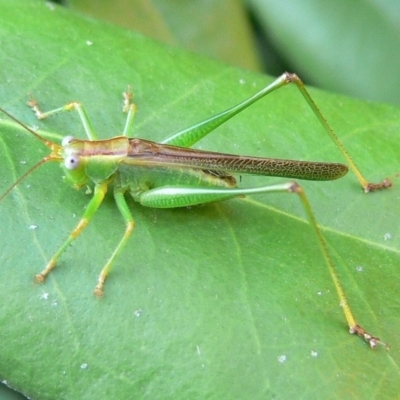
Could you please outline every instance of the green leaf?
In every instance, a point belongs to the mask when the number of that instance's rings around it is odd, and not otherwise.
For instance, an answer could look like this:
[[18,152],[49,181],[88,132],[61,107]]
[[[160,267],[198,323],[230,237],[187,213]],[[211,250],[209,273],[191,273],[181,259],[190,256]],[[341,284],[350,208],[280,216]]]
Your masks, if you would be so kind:
[[377,1],[359,0],[341,0],[333,2],[314,0],[304,0],[300,2],[285,0],[248,0],[255,16],[282,57],[304,75],[306,79],[319,87],[371,100],[399,103],[400,82],[396,79],[386,79],[386,77],[396,76],[400,67],[400,53],[394,50],[400,47],[400,9],[398,3],[390,0]]
[[98,0],[70,0],[66,2],[73,8],[89,15],[142,33],[148,36],[166,43],[177,45],[196,52],[248,69],[259,70],[259,63],[246,11],[241,1],[237,0],[210,0],[194,1],[166,0],[132,0],[128,2],[124,0],[116,0],[109,2]]
[[[85,232],[70,247],[44,285],[33,285],[33,275],[41,270],[78,221],[90,196],[63,183],[61,170],[55,163],[44,166],[26,179],[0,205],[0,272],[0,378],[17,390],[33,398],[149,398],[332,398],[344,395],[348,398],[395,398],[399,385],[399,362],[398,267],[400,259],[399,205],[400,191],[398,183],[400,108],[366,103],[314,90],[310,92],[360,168],[372,181],[393,176],[394,188],[365,196],[351,174],[336,182],[304,182],[304,187],[327,242],[353,310],[362,325],[391,345],[389,353],[382,346],[372,352],[361,339],[349,335],[332,283],[312,231],[297,196],[280,194],[251,197],[189,209],[163,210],[148,209],[128,200],[136,222],[135,231],[112,271],[102,300],[91,295],[99,272],[123,233],[124,225],[112,198],[108,197]],[[65,135],[84,136],[77,115],[70,113],[39,122],[25,104],[31,92],[47,110],[76,99],[84,103],[101,138],[117,136],[123,129],[122,91],[132,83],[138,109],[134,135],[157,141],[243,100],[270,82],[270,78],[220,64],[115,27],[81,17],[41,2],[0,0],[1,36],[0,105],[24,122],[52,133],[55,141]],[[339,152],[326,136],[295,88],[287,87],[267,97],[209,135],[194,147],[240,154],[314,160],[343,161]],[[47,152],[43,145],[4,118],[0,123],[0,194]],[[242,186],[262,185],[284,180],[242,176]]]

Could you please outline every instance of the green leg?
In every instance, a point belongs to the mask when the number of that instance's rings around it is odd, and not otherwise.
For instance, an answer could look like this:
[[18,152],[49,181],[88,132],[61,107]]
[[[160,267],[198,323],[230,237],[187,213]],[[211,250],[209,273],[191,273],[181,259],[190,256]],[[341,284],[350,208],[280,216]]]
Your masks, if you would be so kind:
[[131,88],[129,85],[127,91],[123,93],[124,103],[123,108],[123,112],[127,112],[127,116],[123,132],[123,136],[132,137],[132,131],[133,123],[136,112],[137,109],[135,104],[131,102],[133,96],[132,93]]
[[275,90],[289,83],[289,74],[284,74],[273,82],[261,90],[251,97],[240,103],[218,114],[184,130],[178,132],[168,137],[161,142],[164,144],[175,145],[183,147],[190,147],[209,134],[209,133],[228,120],[265,96]]
[[343,145],[326,120],[309,94],[300,78],[295,74],[285,72],[270,84],[246,100],[222,112],[193,126],[178,132],[168,137],[161,143],[186,147],[190,147],[219,126],[231,118],[268,94],[278,89],[291,83],[295,83],[300,92],[305,99],[325,130],[343,155],[365,192],[386,188],[391,186],[391,182],[387,179],[378,184],[370,183],[363,176]]
[[371,183],[366,180],[354,162],[344,146],[339,139],[322,114],[306,89],[304,84],[299,77],[295,74],[290,74],[290,82],[294,82],[301,93],[309,105],[315,115],[330,137],[342,154],[346,160],[350,168],[353,172],[363,189],[366,193],[377,190],[388,188],[392,186],[392,185],[389,179],[385,179],[379,183]]
[[28,103],[28,104],[35,114],[38,119],[44,119],[50,116],[63,112],[75,110],[77,111],[83,126],[86,134],[89,140],[98,140],[98,136],[93,127],[89,117],[84,107],[81,103],[77,102],[71,102],[63,106],[46,112],[42,112],[39,107],[37,102],[32,96],[28,102]]
[[101,204],[107,191],[107,184],[97,184],[95,187],[94,194],[87,207],[82,217],[73,231],[72,231],[67,239],[50,260],[44,269],[38,274],[35,277],[36,282],[43,283],[47,276],[55,267],[61,255],[71,243],[73,241],[78,237],[89,223]]
[[107,277],[112,267],[112,265],[115,259],[120,253],[126,244],[134,228],[134,220],[131,214],[128,206],[124,197],[123,193],[119,191],[114,191],[114,197],[118,208],[124,219],[126,224],[126,228],[123,236],[113,253],[101,271],[98,278],[98,282],[93,293],[100,298],[104,292],[104,284]]
[[188,206],[229,199],[238,196],[260,194],[272,192],[286,192],[298,194],[309,221],[315,233],[329,271],[338,295],[340,302],[342,308],[351,333],[355,333],[368,342],[371,347],[375,347],[380,342],[379,338],[372,336],[357,324],[346,298],[344,291],[339,280],[337,272],[328,252],[327,244],[317,223],[309,202],[302,187],[295,182],[279,184],[254,188],[195,188],[175,186],[169,186],[152,189],[142,194],[140,198],[140,203],[145,206],[156,208],[171,208]]
[[[45,112],[41,111],[36,100],[31,96],[28,104],[35,114],[38,119],[44,119],[53,115],[63,112],[76,110],[77,111],[85,131],[86,136],[91,140],[98,140],[98,136],[94,129],[86,110],[84,106],[79,102],[71,102],[61,107]],[[129,85],[127,91],[123,93],[124,102],[123,103],[123,112],[128,113],[123,132],[123,136],[131,136],[131,132],[136,111],[136,104],[131,103],[132,95],[131,87],[130,89]]]

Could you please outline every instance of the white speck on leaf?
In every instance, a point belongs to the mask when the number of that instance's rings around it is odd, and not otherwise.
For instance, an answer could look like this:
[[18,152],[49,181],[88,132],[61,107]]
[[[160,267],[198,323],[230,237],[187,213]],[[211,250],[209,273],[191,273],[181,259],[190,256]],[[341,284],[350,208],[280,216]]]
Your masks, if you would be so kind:
[[48,300],[49,294],[50,293],[44,292],[43,292],[40,297],[41,301],[42,299],[44,300]]
[[134,311],[134,316],[136,317],[140,317],[142,315],[143,311],[142,309],[138,309]]
[[278,357],[278,362],[283,363],[285,362],[287,358],[286,355],[281,355],[279,356]]

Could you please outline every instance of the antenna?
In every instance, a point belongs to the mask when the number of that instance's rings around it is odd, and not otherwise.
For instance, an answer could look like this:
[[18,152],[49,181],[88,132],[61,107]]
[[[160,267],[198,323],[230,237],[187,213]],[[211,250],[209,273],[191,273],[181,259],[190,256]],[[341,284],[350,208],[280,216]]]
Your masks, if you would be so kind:
[[28,176],[42,165],[50,161],[61,161],[64,159],[61,155],[62,146],[47,140],[19,120],[15,117],[0,107],[0,111],[26,130],[48,147],[51,151],[50,155],[46,156],[32,167],[13,183],[0,197],[0,202],[19,184]]

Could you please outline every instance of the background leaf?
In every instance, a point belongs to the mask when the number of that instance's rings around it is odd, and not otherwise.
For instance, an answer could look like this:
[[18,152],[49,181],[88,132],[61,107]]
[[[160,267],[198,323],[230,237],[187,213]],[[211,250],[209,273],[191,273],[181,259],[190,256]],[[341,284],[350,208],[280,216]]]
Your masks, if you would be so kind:
[[296,2],[289,0],[249,0],[245,1],[231,0],[216,1],[208,0],[197,1],[167,0],[138,0],[105,2],[98,0],[63,0],[69,6],[88,14],[141,32],[164,42],[181,46],[235,65],[276,75],[285,70],[296,70],[307,83],[329,90],[369,100],[389,102],[399,104],[400,80],[383,78],[389,76],[396,76],[400,66],[400,53],[394,50],[400,47],[400,8],[398,2],[390,0],[369,1],[365,0],[326,2],[311,0]]
[[256,70],[260,68],[257,52],[248,18],[247,11],[240,0],[221,0],[217,2],[212,0],[192,1],[168,0],[133,0],[129,1],[117,0],[106,2],[99,0],[71,0],[63,2],[74,9],[99,19],[105,20],[142,33],[148,36],[172,45],[179,45],[191,51],[197,52],[243,68]]
[[[297,2],[286,0],[246,0],[267,39],[267,47],[273,47],[284,62],[303,76],[308,82],[323,88],[369,100],[389,102],[399,104],[400,100],[399,95],[400,83],[396,80],[384,78],[388,76],[395,76],[400,67],[400,53],[394,50],[400,47],[400,10],[399,3],[391,0],[375,1],[366,0],[323,2],[316,0],[308,0]],[[273,58],[267,53],[268,60]]]
[[[3,248],[0,257],[0,344],[0,378],[31,398],[249,398],[279,397],[284,398],[394,398],[399,388],[399,358],[398,273],[400,241],[398,222],[400,193],[396,177],[392,190],[364,196],[351,174],[338,181],[325,183],[303,183],[333,256],[354,311],[363,325],[391,345],[391,351],[371,351],[362,341],[348,334],[333,286],[297,197],[277,195],[251,197],[191,209],[167,210],[146,209],[128,200],[137,224],[135,232],[107,282],[105,296],[99,301],[91,295],[97,275],[122,233],[124,224],[111,198],[107,199],[84,234],[68,249],[57,268],[44,285],[32,285],[32,278],[43,266],[77,222],[89,198],[63,183],[58,165],[46,165],[18,187],[0,204],[0,232]],[[271,80],[264,76],[231,67],[158,43],[137,34],[79,16],[41,2],[0,0],[0,32],[2,68],[0,72],[0,105],[25,122],[55,133],[53,141],[67,134],[84,135],[76,115],[66,114],[39,123],[25,105],[28,93],[34,93],[46,110],[73,100],[83,101],[101,137],[110,137],[122,131],[121,92],[132,83],[138,108],[135,135],[155,140],[195,123],[251,95]],[[337,161],[342,159],[294,88],[288,87],[262,100],[201,141],[196,148],[262,156]],[[399,108],[367,103],[313,90],[312,95],[365,174],[375,181],[398,172]],[[47,152],[42,145],[4,119],[0,135],[1,192]],[[268,179],[242,176],[242,186],[267,184]]]

